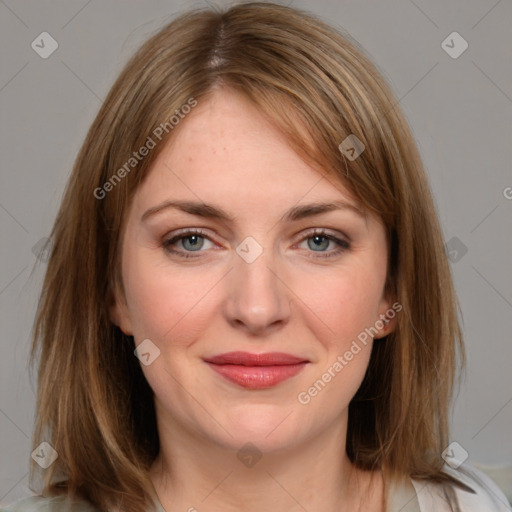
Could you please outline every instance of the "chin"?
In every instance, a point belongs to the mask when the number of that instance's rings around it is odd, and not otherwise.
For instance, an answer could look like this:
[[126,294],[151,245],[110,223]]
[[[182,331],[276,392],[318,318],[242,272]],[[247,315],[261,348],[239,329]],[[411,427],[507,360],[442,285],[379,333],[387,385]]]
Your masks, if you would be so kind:
[[226,420],[222,424],[230,434],[221,429],[223,439],[233,448],[237,449],[249,442],[255,445],[262,451],[268,452],[281,449],[290,444],[291,438],[296,442],[300,436],[299,427],[296,414],[290,414],[291,411],[274,405],[247,405],[230,411],[226,415]]

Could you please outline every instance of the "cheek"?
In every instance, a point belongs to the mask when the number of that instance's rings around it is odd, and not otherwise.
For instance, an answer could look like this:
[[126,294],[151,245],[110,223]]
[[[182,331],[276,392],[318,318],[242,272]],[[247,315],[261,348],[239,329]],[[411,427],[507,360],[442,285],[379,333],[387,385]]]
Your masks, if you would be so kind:
[[310,328],[330,351],[333,347],[341,351],[366,328],[373,326],[378,317],[379,307],[383,289],[384,275],[380,275],[376,269],[361,268],[341,269],[337,272],[331,272],[322,276],[317,275],[314,281],[310,279],[304,280],[297,287],[297,301],[306,305],[305,311],[311,311],[304,317],[309,319]]
[[323,417],[322,422],[327,423],[332,420],[333,416],[346,409],[362,382],[370,360],[373,343],[372,338],[365,330],[373,325],[378,318],[378,310],[381,294],[380,280],[362,271],[357,272],[330,274],[329,278],[315,281],[318,285],[306,295],[302,292],[306,298],[303,317],[316,340],[323,345],[323,352],[317,361],[316,368],[297,396],[297,400],[312,422],[314,418]]
[[141,253],[125,261],[125,287],[135,340],[149,338],[159,342],[159,346],[164,347],[171,338],[181,345],[186,344],[188,339],[192,340],[197,332],[201,330],[209,315],[210,303],[208,293],[219,279],[210,272],[199,272],[197,268],[185,269],[174,269],[170,266],[162,266],[161,260],[154,262],[154,255]]

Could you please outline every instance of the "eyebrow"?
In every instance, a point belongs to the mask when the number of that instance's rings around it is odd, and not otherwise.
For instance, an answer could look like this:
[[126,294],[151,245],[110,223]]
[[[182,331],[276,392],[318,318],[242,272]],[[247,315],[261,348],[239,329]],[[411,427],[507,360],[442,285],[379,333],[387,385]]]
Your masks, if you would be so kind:
[[[205,218],[215,219],[227,222],[233,222],[235,218],[220,208],[211,204],[186,200],[167,200],[149,209],[141,216],[141,221],[144,222],[150,217],[164,210],[171,208],[177,209],[189,214]],[[291,222],[333,211],[340,210],[349,210],[366,220],[367,217],[364,211],[352,204],[344,201],[338,200],[324,203],[318,202],[298,205],[293,207],[284,214],[281,218],[281,222]]]

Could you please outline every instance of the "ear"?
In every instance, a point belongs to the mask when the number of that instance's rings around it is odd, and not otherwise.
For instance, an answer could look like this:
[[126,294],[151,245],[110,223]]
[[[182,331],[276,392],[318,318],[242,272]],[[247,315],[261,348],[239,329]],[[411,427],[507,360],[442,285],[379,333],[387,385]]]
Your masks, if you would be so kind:
[[117,290],[119,289],[111,287],[108,292],[108,299],[109,317],[113,324],[119,327],[124,334],[132,336],[133,334],[132,326],[128,309],[124,295]]
[[390,300],[383,298],[379,306],[379,315],[375,322],[375,326],[379,332],[373,339],[379,339],[385,337],[395,330],[396,326],[398,313],[402,310],[402,305],[397,301]]

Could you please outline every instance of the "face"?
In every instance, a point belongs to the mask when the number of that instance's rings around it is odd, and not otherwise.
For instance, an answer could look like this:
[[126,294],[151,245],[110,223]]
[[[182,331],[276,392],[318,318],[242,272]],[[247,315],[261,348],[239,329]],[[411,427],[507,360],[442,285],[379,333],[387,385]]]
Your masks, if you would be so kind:
[[[140,344],[144,374],[154,392],[158,418],[225,447],[238,448],[250,440],[262,450],[282,448],[322,433],[332,424],[346,421],[348,405],[361,383],[368,364],[376,325],[381,329],[375,338],[385,335],[380,318],[392,307],[383,295],[387,264],[386,236],[380,220],[361,214],[351,195],[333,178],[323,177],[298,157],[271,124],[243,97],[221,89],[203,101],[186,117],[136,192],[127,216],[122,242],[122,275],[126,296],[117,295],[111,311],[112,320]],[[320,213],[302,208],[313,202],[337,207]],[[247,354],[219,357],[233,351]],[[182,207],[170,204],[179,201]]]

